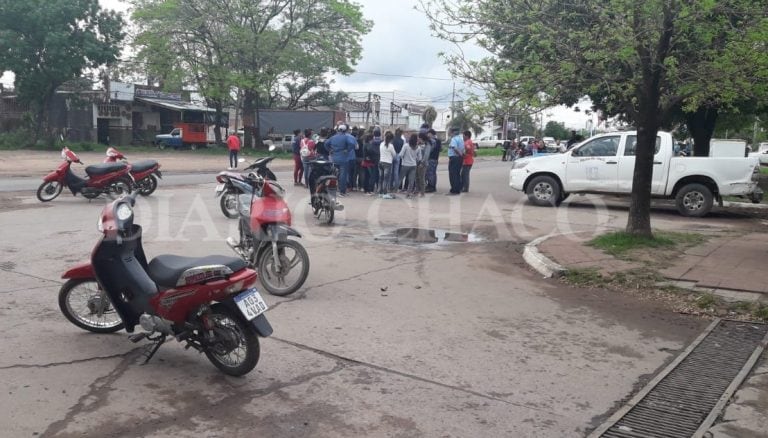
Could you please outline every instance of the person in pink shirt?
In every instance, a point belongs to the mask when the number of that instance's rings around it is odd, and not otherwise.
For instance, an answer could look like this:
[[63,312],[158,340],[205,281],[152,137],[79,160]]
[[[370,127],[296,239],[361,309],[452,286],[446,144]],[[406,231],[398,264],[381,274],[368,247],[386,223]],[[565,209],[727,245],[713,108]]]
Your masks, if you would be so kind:
[[227,137],[227,145],[229,152],[229,157],[230,165],[229,169],[236,169],[238,162],[238,153],[241,147],[240,139],[236,134],[236,129]]
[[463,132],[463,135],[465,151],[463,158],[461,173],[462,188],[462,192],[468,192],[470,180],[470,172],[474,162],[474,158],[476,154],[476,148],[471,139],[471,132],[467,130]]

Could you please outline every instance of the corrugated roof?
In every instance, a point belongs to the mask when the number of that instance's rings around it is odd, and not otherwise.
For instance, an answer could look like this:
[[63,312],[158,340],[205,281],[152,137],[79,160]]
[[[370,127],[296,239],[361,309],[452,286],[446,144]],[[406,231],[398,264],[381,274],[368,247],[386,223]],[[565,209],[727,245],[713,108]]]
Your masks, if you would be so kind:
[[173,101],[154,98],[136,97],[135,100],[144,102],[178,111],[198,111],[215,113],[216,110],[212,108],[183,101]]

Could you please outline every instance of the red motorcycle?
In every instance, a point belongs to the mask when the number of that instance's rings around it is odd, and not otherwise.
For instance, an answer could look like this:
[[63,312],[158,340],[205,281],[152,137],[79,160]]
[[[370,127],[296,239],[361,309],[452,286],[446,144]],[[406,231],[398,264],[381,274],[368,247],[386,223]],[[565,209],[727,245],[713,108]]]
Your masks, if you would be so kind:
[[[155,191],[158,185],[158,178],[163,178],[159,168],[162,166],[155,160],[142,160],[129,164],[131,176],[135,182],[135,189],[143,196],[149,196]],[[106,157],[103,163],[113,163],[123,161],[128,164],[126,157],[114,147],[109,147],[106,152]]]
[[146,355],[147,363],[169,336],[205,354],[214,365],[227,375],[240,376],[251,371],[257,364],[260,353],[258,336],[268,337],[273,331],[264,313],[268,307],[257,290],[251,287],[257,280],[257,274],[240,258],[214,255],[200,258],[160,255],[148,262],[144,253],[141,240],[142,228],[134,222],[133,206],[138,193],[134,193],[106,206],[101,213],[98,228],[103,235],[91,253],[91,261],[68,270],[62,277],[68,280],[59,291],[59,306],[66,318],[76,326],[95,333],[112,333],[124,328],[132,334],[137,324],[145,331],[129,337],[134,343],[146,339],[155,343]]
[[244,193],[237,196],[237,210],[239,214],[239,242],[231,237],[227,239],[227,244],[253,268],[257,269],[262,286],[271,294],[281,296],[289,295],[299,289],[306,280],[309,270],[309,257],[303,246],[288,236],[301,237],[300,233],[291,227],[291,212],[283,198],[284,190],[277,182],[266,179],[255,172],[250,172],[240,184]]
[[103,193],[116,198],[124,194],[131,193],[133,181],[130,175],[130,167],[124,163],[111,163],[87,166],[85,170],[88,177],[84,179],[79,177],[72,172],[71,168],[72,162],[83,164],[74,152],[64,147],[60,155],[64,161],[57,169],[46,175],[36,193],[38,199],[43,202],[51,201],[57,197],[65,186],[69,188],[74,196],[78,193],[89,199],[94,199]]

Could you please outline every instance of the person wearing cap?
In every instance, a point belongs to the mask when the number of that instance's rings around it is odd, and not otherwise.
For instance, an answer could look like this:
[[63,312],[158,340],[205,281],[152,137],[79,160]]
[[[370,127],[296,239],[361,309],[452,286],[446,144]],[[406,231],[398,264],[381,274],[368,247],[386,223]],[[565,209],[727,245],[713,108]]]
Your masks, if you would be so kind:
[[338,169],[339,173],[338,184],[339,182],[339,196],[346,196],[347,190],[348,168],[348,161],[349,151],[354,149],[357,143],[354,137],[347,132],[347,126],[344,124],[340,124],[337,129],[337,133],[325,143],[329,151],[331,160]]
[[461,170],[463,163],[463,157],[465,153],[464,143],[464,139],[458,127],[452,127],[450,131],[452,135],[448,148],[449,166],[448,165],[449,175],[450,191],[445,195],[460,195],[462,187],[461,176]]

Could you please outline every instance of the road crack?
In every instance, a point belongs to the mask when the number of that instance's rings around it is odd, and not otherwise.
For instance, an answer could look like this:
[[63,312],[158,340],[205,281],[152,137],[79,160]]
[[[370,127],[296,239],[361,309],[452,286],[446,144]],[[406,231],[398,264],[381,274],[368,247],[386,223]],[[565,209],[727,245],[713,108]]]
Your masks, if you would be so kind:
[[46,364],[17,364],[0,367],[0,371],[14,369],[30,369],[28,368],[45,369],[60,366],[72,365],[82,363],[100,360],[107,360],[126,357],[138,349],[134,349],[127,352],[106,356],[100,356],[63,362],[54,362]]

